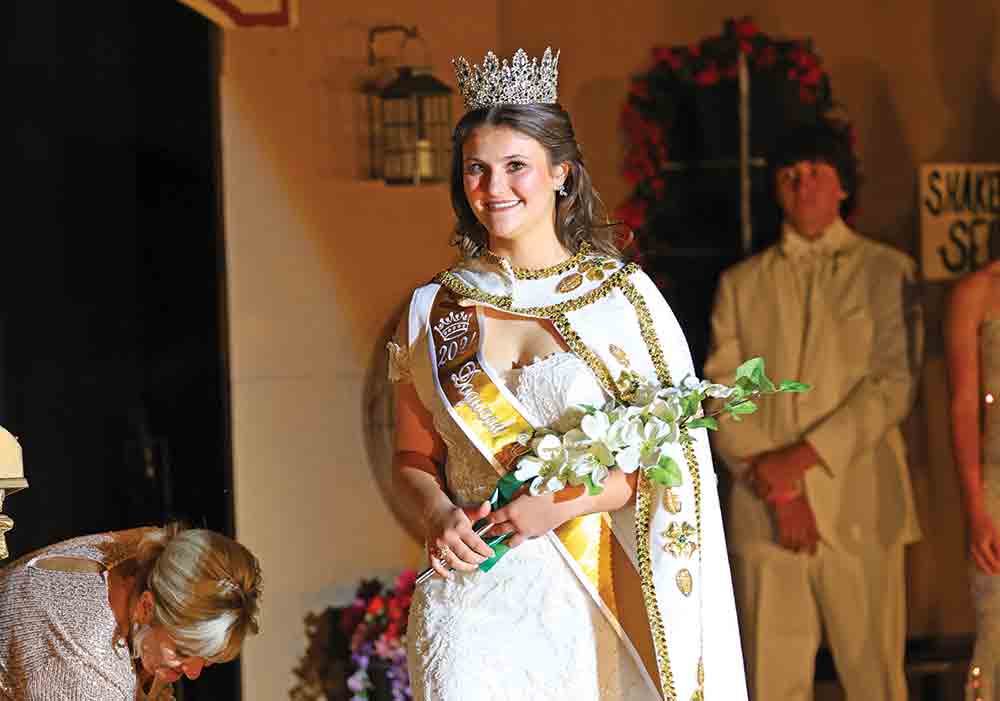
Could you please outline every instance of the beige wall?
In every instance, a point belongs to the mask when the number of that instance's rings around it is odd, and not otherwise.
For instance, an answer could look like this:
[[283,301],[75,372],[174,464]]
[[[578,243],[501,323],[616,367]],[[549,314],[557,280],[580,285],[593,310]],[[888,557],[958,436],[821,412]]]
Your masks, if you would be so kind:
[[[511,0],[480,4],[443,0],[424,3],[303,1],[298,29],[233,31],[225,34],[222,83],[224,209],[228,260],[237,523],[240,537],[262,557],[266,580],[264,634],[246,647],[244,673],[247,700],[285,698],[304,640],[304,614],[344,600],[359,578],[419,564],[419,548],[393,516],[374,475],[386,474],[379,429],[367,429],[366,401],[381,361],[379,340],[411,288],[448,262],[451,212],[444,186],[391,188],[363,180],[364,112],[357,85],[365,70],[367,28],[378,23],[417,23],[433,48],[435,73],[451,83],[448,59],[459,52],[478,59],[487,48],[541,50],[549,43],[562,49],[561,90],[604,198],[614,206],[628,193],[620,172],[622,146],[616,125],[629,75],[645,66],[650,46],[691,42],[720,29],[723,17],[752,13],[768,33],[814,37],[833,78],[834,90],[855,117],[868,181],[858,228],[914,252],[914,174],[917,164],[931,160],[997,160],[1000,144],[990,133],[1000,117],[1000,18],[991,0],[964,0],[961,13],[944,0],[845,1],[820,8],[790,0],[762,2],[665,3],[649,0],[621,4],[583,0],[572,5]],[[943,381],[937,327],[941,288],[930,288],[930,357],[924,380],[924,395],[912,422],[914,472],[927,538],[911,559],[911,627],[915,632],[970,630],[958,509],[944,430]]]
[[444,0],[428,3],[358,2],[346,13],[345,4],[317,0],[303,2],[297,30],[249,30],[226,33],[223,46],[222,107],[224,206],[229,287],[236,509],[239,536],[261,557],[265,576],[264,633],[248,645],[243,659],[247,701],[286,699],[292,671],[305,644],[303,617],[332,603],[345,603],[360,578],[418,565],[420,549],[395,520],[374,480],[369,438],[365,429],[364,389],[383,353],[376,342],[410,290],[448,263],[451,210],[444,186],[393,189],[362,179],[362,106],[356,86],[366,69],[367,28],[380,23],[418,23],[434,48],[436,74],[446,76],[452,50],[474,52],[496,42],[495,14],[476,12],[466,3]]

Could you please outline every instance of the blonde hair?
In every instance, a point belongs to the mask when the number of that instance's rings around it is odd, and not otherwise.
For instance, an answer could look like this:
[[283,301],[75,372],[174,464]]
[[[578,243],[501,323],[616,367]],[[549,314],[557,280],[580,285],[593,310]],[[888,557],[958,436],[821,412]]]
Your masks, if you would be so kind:
[[138,545],[137,560],[143,573],[138,580],[140,593],[143,589],[150,591],[154,599],[153,624],[163,626],[186,655],[203,657],[214,662],[226,662],[238,656],[245,636],[259,632],[259,602],[261,591],[261,575],[258,561],[244,546],[221,534],[206,529],[186,529],[179,523],[148,531]]

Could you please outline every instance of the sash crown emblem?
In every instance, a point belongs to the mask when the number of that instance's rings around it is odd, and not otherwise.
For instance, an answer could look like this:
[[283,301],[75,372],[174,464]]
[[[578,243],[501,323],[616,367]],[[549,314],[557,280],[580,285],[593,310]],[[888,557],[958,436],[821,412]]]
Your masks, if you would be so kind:
[[471,313],[467,312],[453,312],[442,318],[441,318],[434,328],[443,342],[449,342],[466,334],[470,328]]

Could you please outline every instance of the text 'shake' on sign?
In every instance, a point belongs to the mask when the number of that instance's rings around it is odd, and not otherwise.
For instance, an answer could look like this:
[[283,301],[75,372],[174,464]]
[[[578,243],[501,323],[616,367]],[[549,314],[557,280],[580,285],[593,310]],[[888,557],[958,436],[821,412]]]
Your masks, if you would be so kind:
[[920,173],[921,245],[921,262],[925,279],[930,281],[951,279],[983,266],[992,258],[1000,257],[1000,164],[992,163],[961,164],[956,163],[922,164]]

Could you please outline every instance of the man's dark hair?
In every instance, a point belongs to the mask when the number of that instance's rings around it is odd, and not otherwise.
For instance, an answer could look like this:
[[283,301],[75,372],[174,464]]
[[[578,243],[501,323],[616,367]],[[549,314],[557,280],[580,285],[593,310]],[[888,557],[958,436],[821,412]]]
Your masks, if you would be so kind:
[[842,187],[847,196],[840,206],[841,216],[845,219],[851,215],[857,206],[857,191],[860,184],[859,162],[852,149],[849,127],[824,120],[818,123],[796,124],[778,136],[776,146],[768,160],[768,185],[775,196],[776,175],[779,169],[804,161],[820,161],[830,165],[836,170]]

